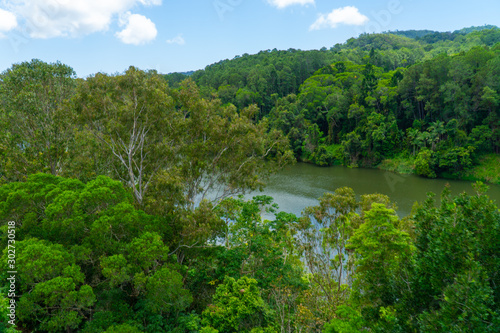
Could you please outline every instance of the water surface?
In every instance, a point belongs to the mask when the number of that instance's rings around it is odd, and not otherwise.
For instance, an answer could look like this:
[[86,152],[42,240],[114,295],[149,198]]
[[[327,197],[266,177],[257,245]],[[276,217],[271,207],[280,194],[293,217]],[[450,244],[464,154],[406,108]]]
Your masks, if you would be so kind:
[[[472,186],[473,182],[456,180],[436,179],[428,179],[413,175],[400,175],[390,172],[376,169],[348,168],[340,166],[328,167],[321,167],[304,163],[298,163],[284,169],[272,177],[264,191],[251,193],[248,197],[260,194],[268,195],[273,197],[281,210],[299,215],[305,207],[317,205],[320,197],[326,192],[333,192],[337,188],[347,186],[352,188],[357,195],[379,193],[389,196],[398,206],[398,215],[402,217],[410,214],[414,202],[424,202],[428,192],[436,193],[438,198],[446,184],[450,184],[452,195],[458,194],[464,191],[470,194],[474,193]],[[500,200],[500,185],[490,185],[490,190],[486,193],[498,204]]]

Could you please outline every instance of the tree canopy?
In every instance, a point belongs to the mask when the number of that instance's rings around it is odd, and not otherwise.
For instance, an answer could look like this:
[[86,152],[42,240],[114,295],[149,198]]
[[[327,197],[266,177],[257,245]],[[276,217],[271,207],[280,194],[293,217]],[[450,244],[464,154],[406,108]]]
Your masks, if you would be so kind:
[[[426,201],[415,204],[409,216],[398,217],[396,205],[385,194],[357,194],[347,186],[325,194],[298,216],[280,210],[271,197],[259,194],[251,198],[242,195],[262,187],[275,171],[297,160],[322,165],[372,166],[397,164],[423,177],[474,178],[483,169],[487,182],[499,180],[500,118],[500,33],[497,27],[483,26],[446,33],[415,31],[362,35],[326,50],[269,50],[216,63],[194,73],[164,75],[131,67],[123,73],[111,75],[100,73],[79,80],[70,66],[34,60],[14,65],[0,75],[0,240],[4,245],[0,254],[0,330],[8,332],[177,332],[202,333],[245,332],[253,333],[298,332],[497,332],[500,325],[500,209],[486,194],[488,186],[477,181],[473,193],[452,197],[446,187],[438,204],[431,192]],[[9,319],[16,304],[14,325]]]

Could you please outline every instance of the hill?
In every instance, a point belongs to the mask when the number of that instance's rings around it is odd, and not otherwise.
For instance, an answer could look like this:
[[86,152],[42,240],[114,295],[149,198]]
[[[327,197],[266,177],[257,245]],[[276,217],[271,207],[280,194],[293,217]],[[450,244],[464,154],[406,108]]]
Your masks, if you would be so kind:
[[[305,51],[292,49],[286,50],[266,50],[253,55],[246,54],[220,61],[190,75],[207,98],[215,94],[225,104],[234,104],[239,110],[255,103],[259,108],[258,119],[268,118],[274,127],[288,135],[297,159],[321,165],[340,164],[362,166],[391,165],[388,160],[395,159],[406,165],[403,169],[429,177],[461,177],[482,159],[482,154],[499,152],[500,146],[500,116],[498,112],[500,89],[496,73],[500,50],[500,29],[492,26],[466,28],[452,32],[439,32],[428,30],[414,30],[362,35],[327,49]],[[166,77],[172,84],[174,75]]]

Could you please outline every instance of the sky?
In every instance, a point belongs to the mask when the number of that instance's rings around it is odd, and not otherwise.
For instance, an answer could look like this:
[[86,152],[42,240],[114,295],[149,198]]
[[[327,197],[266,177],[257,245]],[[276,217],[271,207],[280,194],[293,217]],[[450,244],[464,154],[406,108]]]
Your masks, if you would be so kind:
[[13,64],[36,59],[51,63],[59,61],[72,67],[78,76],[84,78],[99,72],[112,74],[124,72],[131,65],[145,70],[154,69],[161,73],[180,72],[202,69],[213,63],[247,53],[252,54],[271,49],[286,50],[291,48],[304,50],[329,48],[359,34],[394,30],[427,29],[441,31],[453,31],[465,27],[489,24],[500,26],[500,1],[496,0],[362,0],[356,1],[326,0],[41,0],[0,0],[0,72],[10,68]]

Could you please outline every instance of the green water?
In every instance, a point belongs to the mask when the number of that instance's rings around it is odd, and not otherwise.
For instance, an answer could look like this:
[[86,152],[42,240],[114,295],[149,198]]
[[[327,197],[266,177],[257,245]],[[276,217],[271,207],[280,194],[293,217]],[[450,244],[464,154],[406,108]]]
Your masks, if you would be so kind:
[[[426,192],[435,192],[438,198],[447,182],[451,187],[451,191],[453,195],[466,191],[468,194],[473,194],[472,182],[465,181],[438,179],[427,179],[412,175],[400,175],[381,170],[356,168],[336,167],[320,167],[303,163],[299,163],[282,170],[271,178],[263,192],[248,195],[265,194],[273,197],[281,210],[299,215],[305,207],[319,204],[317,199],[325,192],[332,192],[337,188],[347,186],[352,188],[357,195],[379,193],[389,196],[398,206],[398,215],[402,217],[410,214],[414,201],[423,202],[426,198]],[[490,189],[487,194],[499,204],[500,200],[500,185],[489,185]]]

